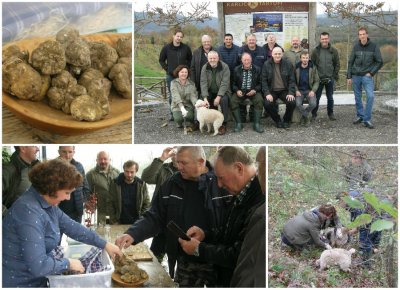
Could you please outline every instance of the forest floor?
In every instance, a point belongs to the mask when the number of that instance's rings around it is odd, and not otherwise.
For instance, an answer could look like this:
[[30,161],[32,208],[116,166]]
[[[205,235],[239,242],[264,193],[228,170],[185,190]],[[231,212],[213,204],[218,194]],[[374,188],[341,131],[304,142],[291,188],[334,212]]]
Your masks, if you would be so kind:
[[[282,247],[280,235],[284,224],[292,217],[305,211],[325,203],[332,203],[335,207],[343,225],[347,225],[349,221],[349,214],[345,209],[340,207],[335,197],[339,193],[346,190],[347,184],[341,174],[350,157],[346,154],[355,148],[353,147],[270,147],[268,153],[268,286],[272,288],[301,287],[312,288],[317,287],[332,288],[373,288],[388,287],[388,264],[387,259],[391,254],[394,259],[394,276],[397,283],[397,241],[393,252],[390,252],[389,243],[390,237],[387,230],[383,232],[378,254],[373,255],[371,259],[371,268],[364,267],[359,252],[358,235],[353,235],[350,243],[345,245],[346,249],[354,248],[357,252],[352,255],[351,273],[342,272],[338,267],[332,267],[327,270],[321,271],[315,265],[324,249],[313,247],[307,248],[300,252],[291,250],[286,247]],[[369,163],[374,171],[374,178],[369,182],[369,186],[397,205],[397,147],[361,147],[368,157]]]

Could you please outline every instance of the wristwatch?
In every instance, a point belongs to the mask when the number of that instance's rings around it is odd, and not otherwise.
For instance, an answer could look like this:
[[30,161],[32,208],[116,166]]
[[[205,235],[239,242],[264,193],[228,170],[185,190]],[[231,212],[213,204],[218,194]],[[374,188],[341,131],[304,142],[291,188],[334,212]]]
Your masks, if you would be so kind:
[[194,252],[194,256],[199,257],[199,246],[197,246]]

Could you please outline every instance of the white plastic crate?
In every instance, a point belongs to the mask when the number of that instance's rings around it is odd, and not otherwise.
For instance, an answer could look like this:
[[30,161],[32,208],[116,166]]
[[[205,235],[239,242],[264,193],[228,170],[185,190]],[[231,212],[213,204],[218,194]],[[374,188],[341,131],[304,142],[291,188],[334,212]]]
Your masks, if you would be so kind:
[[[107,270],[100,272],[87,274],[65,275],[55,275],[47,276],[51,288],[111,288],[111,276],[114,271],[114,266],[107,252],[103,250],[101,257],[102,262],[105,267],[107,267]],[[78,245],[69,245],[65,253],[65,258],[71,258],[78,259],[88,251],[89,251],[92,246],[84,244]]]

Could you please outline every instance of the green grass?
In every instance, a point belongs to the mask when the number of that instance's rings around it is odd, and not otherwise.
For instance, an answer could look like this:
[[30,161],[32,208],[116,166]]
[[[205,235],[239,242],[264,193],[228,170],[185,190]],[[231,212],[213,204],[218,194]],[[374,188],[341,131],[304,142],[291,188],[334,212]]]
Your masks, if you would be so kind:
[[135,61],[134,72],[135,72],[135,76],[157,77],[165,77],[165,72],[162,70],[155,70],[146,66],[141,63],[137,61]]

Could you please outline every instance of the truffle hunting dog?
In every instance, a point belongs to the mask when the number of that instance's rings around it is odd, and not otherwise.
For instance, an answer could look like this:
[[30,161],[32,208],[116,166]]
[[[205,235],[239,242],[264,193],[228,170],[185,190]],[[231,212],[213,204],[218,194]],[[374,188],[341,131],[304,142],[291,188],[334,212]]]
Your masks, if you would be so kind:
[[199,123],[199,128],[202,134],[204,125],[207,125],[208,131],[209,134],[211,131],[212,126],[213,126],[214,132],[214,136],[218,134],[218,130],[221,126],[224,120],[224,118],[223,114],[219,111],[214,109],[210,109],[205,106],[205,102],[201,100],[197,100],[195,107],[197,111],[197,119]]
[[329,228],[325,230],[323,234],[325,238],[329,241],[329,244],[333,247],[342,247],[349,242],[349,233],[348,235],[349,229],[343,227],[339,229],[335,228]]
[[330,267],[330,266],[337,265],[341,268],[340,269],[346,272],[350,272],[351,260],[351,255],[356,252],[353,248],[349,250],[338,248],[333,248],[335,249],[327,250],[323,251],[321,255],[319,260],[316,261],[316,266],[320,266],[320,270],[323,270]]

